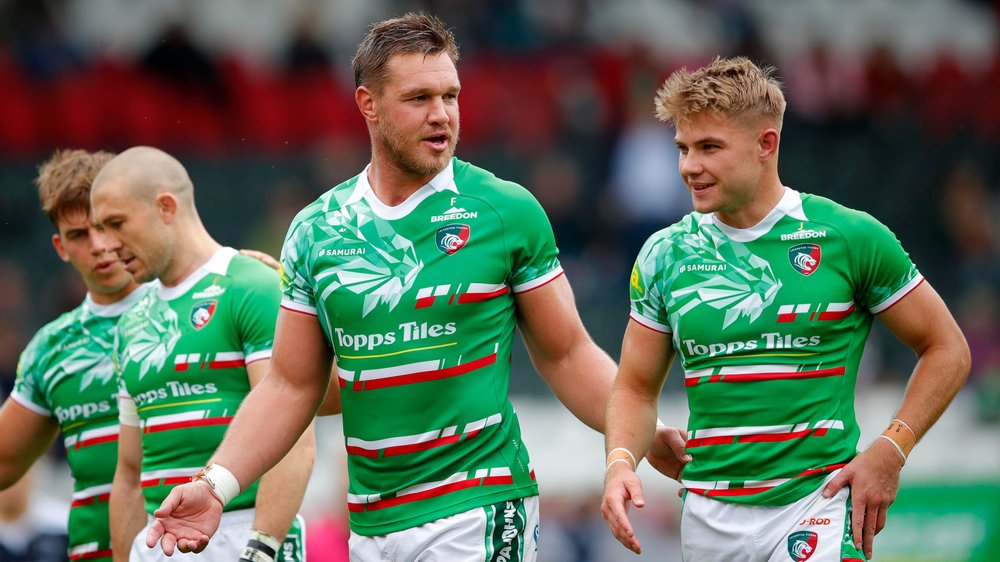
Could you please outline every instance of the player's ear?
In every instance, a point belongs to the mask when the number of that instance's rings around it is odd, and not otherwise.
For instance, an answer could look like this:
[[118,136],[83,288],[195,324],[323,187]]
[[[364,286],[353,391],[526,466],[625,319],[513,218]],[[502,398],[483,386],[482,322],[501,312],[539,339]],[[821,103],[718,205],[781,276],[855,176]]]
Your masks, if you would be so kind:
[[57,254],[61,260],[68,263],[69,261],[69,257],[63,246],[62,242],[61,237],[58,233],[54,233],[51,238],[53,246]]
[[157,195],[155,201],[157,211],[165,224],[171,224],[176,218],[179,205],[177,198],[171,193],[165,192]]
[[377,121],[378,115],[376,104],[376,96],[374,92],[365,86],[359,86],[355,92],[355,97],[357,105],[361,113],[367,121],[373,123]]
[[769,128],[762,131],[758,139],[759,151],[759,158],[761,162],[767,161],[777,156],[780,136],[777,130],[773,128]]

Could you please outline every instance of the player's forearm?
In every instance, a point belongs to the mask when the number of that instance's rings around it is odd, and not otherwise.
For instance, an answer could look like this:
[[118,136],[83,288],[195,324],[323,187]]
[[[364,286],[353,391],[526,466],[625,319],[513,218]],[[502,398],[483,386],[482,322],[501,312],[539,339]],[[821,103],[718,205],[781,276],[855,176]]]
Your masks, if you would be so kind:
[[144,500],[141,490],[138,471],[123,469],[119,466],[114,477],[109,507],[109,518],[113,555],[115,562],[127,561],[133,540],[145,525],[147,515],[144,508]]
[[262,477],[256,499],[256,509],[254,528],[281,540],[288,532],[290,526],[300,507],[312,471],[315,455],[314,427],[310,425],[285,457]]
[[606,453],[616,448],[624,448],[630,451],[638,462],[644,457],[652,441],[656,426],[657,414],[657,397],[642,388],[630,385],[620,374],[611,392],[607,404],[605,442]]
[[41,457],[51,444],[56,436],[59,427],[52,418],[45,418],[26,409],[12,399],[8,399],[0,408],[0,490],[4,490],[20,480],[37,459]]
[[211,461],[228,469],[236,477],[241,489],[245,489],[280,461],[295,444],[313,418],[326,387],[326,381],[318,379],[308,383],[290,384],[283,378],[272,372],[261,381],[248,395],[241,405],[222,442]]
[[607,400],[613,384],[617,366],[612,359],[591,340],[587,337],[579,344],[571,347],[571,352],[564,358],[547,363],[536,362],[536,367],[557,397],[577,418],[596,431],[605,433],[605,411]]
[[967,344],[959,332],[956,337],[924,351],[921,355],[909,381],[902,403],[895,417],[907,423],[914,432],[917,439],[921,438],[939,418],[965,382],[969,373],[971,361]]

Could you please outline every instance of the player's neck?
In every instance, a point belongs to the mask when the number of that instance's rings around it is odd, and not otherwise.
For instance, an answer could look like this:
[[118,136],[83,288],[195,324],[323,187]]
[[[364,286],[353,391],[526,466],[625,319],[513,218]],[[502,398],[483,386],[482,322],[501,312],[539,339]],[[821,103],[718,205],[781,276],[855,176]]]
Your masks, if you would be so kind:
[[368,169],[368,181],[375,196],[383,203],[388,206],[396,206],[403,203],[415,192],[434,178],[438,174],[424,175],[415,175],[387,162],[385,158],[374,157]]
[[140,285],[134,282],[130,282],[126,287],[118,291],[111,293],[104,293],[97,291],[92,288],[88,287],[88,292],[93,303],[100,305],[112,305],[124,299],[130,294],[136,290]]
[[165,273],[159,278],[162,285],[166,287],[173,287],[179,285],[218,252],[223,247],[212,238],[200,223],[189,229],[183,229],[175,247],[171,261]]
[[775,175],[774,177],[761,185],[747,204],[731,212],[720,211],[715,213],[717,218],[725,224],[734,228],[743,229],[751,228],[759,223],[775,209],[784,195],[786,189]]

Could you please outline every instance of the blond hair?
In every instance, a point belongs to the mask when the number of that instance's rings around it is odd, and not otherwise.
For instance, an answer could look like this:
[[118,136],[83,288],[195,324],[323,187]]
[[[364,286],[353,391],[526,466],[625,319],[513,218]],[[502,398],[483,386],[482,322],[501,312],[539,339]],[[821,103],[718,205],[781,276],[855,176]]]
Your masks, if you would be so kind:
[[446,53],[455,64],[459,57],[458,46],[452,33],[441,20],[436,17],[422,13],[408,13],[403,16],[375,23],[359,45],[352,61],[352,68],[357,88],[363,86],[375,92],[380,91],[388,72],[386,67],[391,57],[398,54],[420,53],[424,55]]
[[725,58],[717,57],[712,63],[693,72],[683,68],[672,73],[657,92],[655,99],[656,115],[661,121],[674,125],[694,115],[706,112],[715,113],[725,117],[751,122],[763,117],[770,119],[780,129],[786,104],[780,83],[774,76],[775,68],[771,66],[758,66],[745,57]]
[[57,150],[49,159],[39,166],[38,176],[35,180],[42,210],[57,229],[59,219],[69,213],[82,212],[90,215],[90,191],[94,179],[107,162],[114,158],[115,154],[103,151],[90,152],[78,149]]

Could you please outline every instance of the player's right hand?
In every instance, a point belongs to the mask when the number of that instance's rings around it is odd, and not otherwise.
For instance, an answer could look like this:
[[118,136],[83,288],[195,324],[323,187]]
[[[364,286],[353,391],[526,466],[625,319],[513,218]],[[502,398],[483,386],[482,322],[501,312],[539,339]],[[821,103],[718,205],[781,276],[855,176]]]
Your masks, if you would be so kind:
[[636,536],[628,516],[629,502],[637,508],[641,508],[645,505],[640,478],[625,461],[611,464],[606,473],[604,491],[601,508],[602,515],[616,539],[628,548],[637,554],[641,554],[641,545]]
[[154,548],[158,541],[166,556],[172,556],[175,548],[181,552],[200,553],[206,548],[211,537],[219,527],[223,507],[221,501],[211,492],[211,488],[203,482],[195,481],[175,487],[154,513],[155,520],[146,535],[146,543],[149,548]]

